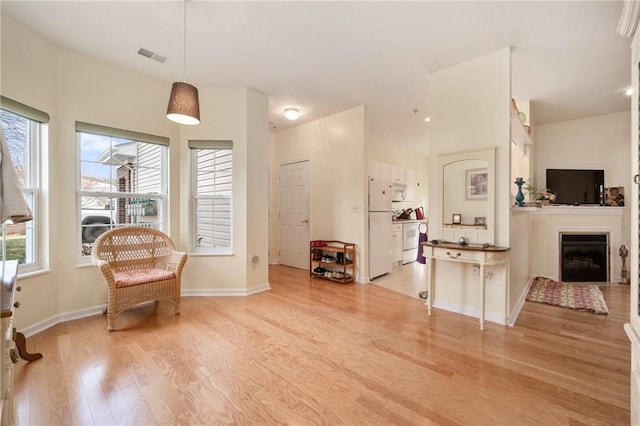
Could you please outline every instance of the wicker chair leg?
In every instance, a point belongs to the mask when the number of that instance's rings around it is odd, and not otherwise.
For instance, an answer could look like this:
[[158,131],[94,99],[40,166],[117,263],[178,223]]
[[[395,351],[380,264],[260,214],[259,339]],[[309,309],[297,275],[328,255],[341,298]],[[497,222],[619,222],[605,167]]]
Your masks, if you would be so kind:
[[110,331],[114,331],[115,329],[115,323],[116,315],[114,315],[112,310],[108,310],[107,313],[107,330]]

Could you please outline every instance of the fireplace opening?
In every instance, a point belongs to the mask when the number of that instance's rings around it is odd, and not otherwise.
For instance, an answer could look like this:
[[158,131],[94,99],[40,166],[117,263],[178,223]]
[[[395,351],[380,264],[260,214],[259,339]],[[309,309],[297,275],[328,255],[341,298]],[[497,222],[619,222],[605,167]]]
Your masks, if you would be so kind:
[[608,282],[608,234],[561,234],[561,280],[567,282]]

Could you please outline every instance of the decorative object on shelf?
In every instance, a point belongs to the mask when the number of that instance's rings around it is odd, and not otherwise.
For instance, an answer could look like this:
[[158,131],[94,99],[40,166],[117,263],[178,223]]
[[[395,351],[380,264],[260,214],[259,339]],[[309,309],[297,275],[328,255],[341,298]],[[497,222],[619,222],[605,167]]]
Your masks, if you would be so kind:
[[528,195],[530,201],[535,201],[536,197],[537,197],[538,189],[533,180],[529,178],[524,181],[524,183],[522,187],[525,194]]
[[622,260],[621,275],[621,284],[629,284],[627,273],[626,264],[626,258],[627,258],[629,254],[629,250],[628,249],[625,245],[621,245],[619,249],[619,256],[620,254]]
[[466,192],[465,190],[466,199],[486,199],[488,192],[488,169],[483,168],[481,169],[470,169],[465,171],[466,179],[465,178]]
[[459,214],[453,214],[452,217],[452,224],[461,224],[461,214],[457,213]]
[[609,187],[605,189],[605,199],[604,203],[608,206],[625,206],[624,199],[624,187]]
[[484,217],[474,217],[474,225],[477,225],[482,226],[486,225],[486,218]]
[[518,114],[518,116],[520,120],[523,125],[526,123],[526,115],[525,113],[520,111]]
[[458,241],[458,244],[464,246],[466,246],[468,243],[467,239],[463,236],[461,236]]
[[521,177],[517,177],[514,183],[518,186],[518,191],[515,198],[516,202],[519,207],[524,207],[524,194],[522,190],[522,187],[524,183],[524,179]]
[[543,206],[544,205],[548,205],[553,203],[556,201],[557,195],[553,192],[548,189],[545,189],[537,194],[536,199],[536,200],[541,202]]

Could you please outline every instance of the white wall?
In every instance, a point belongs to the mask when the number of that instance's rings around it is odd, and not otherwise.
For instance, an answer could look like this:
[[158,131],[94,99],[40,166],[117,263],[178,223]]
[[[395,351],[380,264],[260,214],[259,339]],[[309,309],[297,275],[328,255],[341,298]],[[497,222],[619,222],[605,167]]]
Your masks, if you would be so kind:
[[[3,12],[1,16],[1,76],[0,89],[3,95],[49,113],[51,120],[48,126],[49,131],[52,135],[58,132],[56,109],[57,79],[55,46],[34,32],[29,30]],[[31,324],[39,320],[53,316],[59,312],[58,304],[59,272],[50,257],[43,267],[52,268],[48,274],[29,278],[29,285],[24,285],[21,280],[22,291],[18,297],[23,307],[16,311],[16,325],[18,329],[25,324]],[[43,231],[47,228],[51,229],[50,224],[59,217],[56,208],[59,203],[57,194],[51,194],[52,186],[54,191],[58,185],[53,185],[49,182],[57,183],[57,168],[46,165],[41,171],[43,175],[42,202],[41,211],[44,215],[41,229],[40,240],[44,246],[45,256],[56,257],[59,253],[50,242],[59,231],[58,226],[49,233]],[[59,139],[50,137],[51,150],[47,147],[43,155],[47,154],[53,159],[59,159]],[[30,301],[31,306],[25,304],[26,300]]]
[[[441,211],[442,189],[437,187],[438,177],[438,155],[483,148],[496,147],[495,185],[496,197],[495,203],[496,245],[509,247],[510,169],[510,52],[508,48],[446,69],[433,74],[432,85],[433,90],[431,120],[429,171],[429,219],[432,238],[440,235],[443,220]],[[434,298],[436,304],[468,310],[478,310],[480,303],[477,276],[472,275],[472,268],[461,265],[450,265],[446,262],[441,262],[436,271],[436,288]],[[505,272],[501,270],[495,272],[492,279],[487,281],[487,315],[496,318],[504,316],[504,293]]]
[[278,175],[277,152],[277,138],[276,133],[270,131],[268,140],[269,178],[269,264],[275,264],[279,263],[278,254],[279,241],[277,213],[278,215]]
[[497,52],[440,71],[433,74],[433,109],[431,124],[429,168],[429,214],[430,228],[435,231],[442,222],[441,200],[442,188],[437,188],[436,184],[437,162],[437,155],[484,148],[497,147],[496,156],[496,245],[509,246],[510,164],[510,114],[510,49],[504,49]]
[[[249,293],[268,286],[268,198],[268,165],[267,161],[268,137],[266,125],[266,95],[247,88],[200,88],[200,96],[202,123],[197,126],[181,127],[179,148],[181,153],[180,176],[181,187],[180,206],[183,218],[180,223],[181,246],[188,251],[192,243],[191,201],[189,188],[190,176],[190,154],[186,144],[189,139],[233,140],[233,256],[198,255],[191,253],[183,274],[183,287],[188,294],[204,294],[227,293],[238,294]],[[251,258],[254,253],[261,259],[257,264],[251,264]]]
[[[610,187],[620,186],[625,188],[626,201],[629,201],[632,179],[630,162],[631,150],[629,142],[631,135],[631,116],[630,111],[617,113],[558,123],[538,126],[536,132],[535,178],[540,189],[544,189],[546,184],[546,168],[605,169],[605,186]],[[630,245],[630,211],[629,202],[626,202],[622,219],[622,236],[620,244]],[[617,253],[618,247],[612,247]]]
[[[43,188],[45,232],[42,240],[50,269],[42,274],[19,279],[23,290],[19,296],[22,306],[15,315],[18,329],[56,323],[61,319],[86,315],[106,303],[106,285],[95,267],[78,267],[79,230],[69,231],[76,218],[77,146],[75,132],[75,120],[170,137],[169,160],[169,233],[179,249],[189,251],[189,158],[186,139],[232,139],[234,143],[234,257],[189,257],[183,277],[183,291],[230,289],[241,293],[268,286],[267,259],[267,139],[266,118],[267,104],[265,95],[245,88],[200,88],[202,125],[188,129],[167,121],[165,113],[171,83],[130,72],[56,46],[45,40],[4,12],[2,18],[2,95],[50,113],[49,145],[44,152],[45,171]],[[250,254],[256,252],[262,260],[255,266],[250,263]]]
[[[361,281],[365,276],[366,245],[365,232],[366,228],[367,192],[364,126],[365,122],[365,108],[362,106],[281,131],[276,134],[276,158],[277,166],[293,161],[310,160],[310,239],[332,239],[355,243],[357,251],[357,273],[356,280]],[[277,220],[277,214],[271,214],[272,220]],[[277,179],[277,173],[272,173],[272,179]]]
[[541,189],[545,188],[546,180],[546,168],[605,169],[605,182],[607,186],[629,186],[631,181],[630,170],[630,164],[627,160],[630,154],[629,140],[631,129],[631,120],[630,111],[617,113],[558,123],[538,126],[536,130],[536,158],[535,177]]

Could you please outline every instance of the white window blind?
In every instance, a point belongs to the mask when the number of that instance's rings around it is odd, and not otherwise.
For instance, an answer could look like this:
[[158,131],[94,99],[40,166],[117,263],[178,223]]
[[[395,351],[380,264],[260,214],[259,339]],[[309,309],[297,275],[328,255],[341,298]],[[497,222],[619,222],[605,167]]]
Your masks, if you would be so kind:
[[192,154],[192,180],[194,215],[194,223],[193,248],[197,251],[223,254],[232,253],[232,202],[233,188],[232,173],[233,169],[232,141],[220,141],[190,140],[188,144]]

